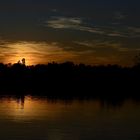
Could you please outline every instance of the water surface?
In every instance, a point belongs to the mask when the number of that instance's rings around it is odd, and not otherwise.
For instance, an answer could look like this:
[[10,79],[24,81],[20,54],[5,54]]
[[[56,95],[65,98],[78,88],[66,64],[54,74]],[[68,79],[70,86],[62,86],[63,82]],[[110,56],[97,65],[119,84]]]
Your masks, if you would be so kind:
[[100,100],[73,100],[69,101],[59,100],[51,100],[44,97],[32,97],[29,96],[20,98],[16,97],[0,97],[0,139],[5,140],[14,140],[18,139],[23,140],[95,140],[101,140],[105,139],[110,140],[125,140],[123,139],[132,140],[136,140],[140,139],[140,103],[135,101],[129,100],[124,101],[123,103],[116,106],[110,105],[105,102],[101,102]]

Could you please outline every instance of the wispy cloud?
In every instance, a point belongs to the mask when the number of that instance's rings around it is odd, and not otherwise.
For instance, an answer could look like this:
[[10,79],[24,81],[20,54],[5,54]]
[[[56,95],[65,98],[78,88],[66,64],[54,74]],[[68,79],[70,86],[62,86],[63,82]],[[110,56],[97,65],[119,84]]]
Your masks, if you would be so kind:
[[79,18],[72,18],[58,17],[53,17],[53,18],[47,21],[46,22],[47,26],[50,27],[57,29],[67,29],[71,28],[72,29],[76,29],[76,27],[78,27],[82,24],[82,20]]
[[[132,27],[128,27],[119,25],[119,27],[114,25],[110,26],[106,26],[94,25],[90,20],[90,25],[86,20],[86,19],[79,18],[75,17],[52,17],[46,21],[45,22],[45,26],[55,29],[59,29],[66,30],[66,29],[80,31],[92,33],[99,35],[114,37],[127,38],[140,37],[140,29],[138,28]],[[120,13],[120,18],[124,18]]]
[[34,41],[27,42],[23,41],[15,42],[6,42],[2,41],[2,43],[0,46],[0,62],[9,63],[14,63],[23,58],[26,58],[28,64],[46,63],[52,61],[57,61],[57,62],[69,60],[75,57],[77,55],[73,52],[69,52],[65,50],[61,47],[60,48],[59,43],[55,42],[50,43],[44,42],[32,42]]
[[112,50],[113,53],[114,51],[117,52],[128,52],[137,51],[137,48],[128,48],[123,46],[123,44],[117,42],[109,41],[102,41],[96,40],[98,41],[90,41],[90,44],[89,41],[76,41],[72,42],[74,43],[81,46],[85,46],[85,49],[89,49],[99,51],[101,49],[105,49],[109,51],[110,50]]
[[69,29],[83,31],[87,32],[100,34],[104,34],[104,31],[103,31],[96,27],[92,27],[86,26],[86,22],[85,24],[84,21],[80,18],[74,18],[70,17],[72,18],[62,17],[52,17],[51,19],[45,22],[45,26],[50,27],[56,29]]
[[136,27],[132,26],[131,28],[129,25],[128,30],[131,31],[133,33],[140,33],[140,27]]

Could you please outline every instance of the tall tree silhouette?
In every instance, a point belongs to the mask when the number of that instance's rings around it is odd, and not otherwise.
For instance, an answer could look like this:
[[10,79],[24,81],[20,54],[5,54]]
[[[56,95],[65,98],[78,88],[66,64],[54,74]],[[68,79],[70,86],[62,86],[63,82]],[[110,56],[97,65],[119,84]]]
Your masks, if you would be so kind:
[[26,65],[26,61],[24,57],[22,60],[22,64],[25,65]]

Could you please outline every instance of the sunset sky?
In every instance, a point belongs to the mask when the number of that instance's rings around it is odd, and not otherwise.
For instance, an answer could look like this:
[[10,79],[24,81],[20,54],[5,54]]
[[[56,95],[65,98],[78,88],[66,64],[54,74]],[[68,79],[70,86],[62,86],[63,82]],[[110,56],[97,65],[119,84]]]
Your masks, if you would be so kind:
[[45,64],[49,62],[55,61],[57,62],[72,61],[76,63],[95,64],[108,64],[131,65],[133,64],[134,58],[136,55],[140,53],[140,0],[0,0],[0,62],[5,63],[14,63],[23,58],[23,56],[26,60],[28,65],[36,64],[40,63]]

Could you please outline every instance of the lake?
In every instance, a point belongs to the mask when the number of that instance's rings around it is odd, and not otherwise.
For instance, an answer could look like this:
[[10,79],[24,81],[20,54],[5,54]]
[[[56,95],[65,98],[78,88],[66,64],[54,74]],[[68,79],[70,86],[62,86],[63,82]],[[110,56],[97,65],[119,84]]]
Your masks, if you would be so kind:
[[129,99],[123,101],[116,104],[107,103],[106,101],[102,101],[98,99],[84,100],[75,99],[73,100],[61,100],[49,99],[46,97],[36,97],[28,96],[22,97],[2,96],[0,99],[0,139],[3,140],[104,140],[102,139],[111,140],[140,140],[140,102]]

